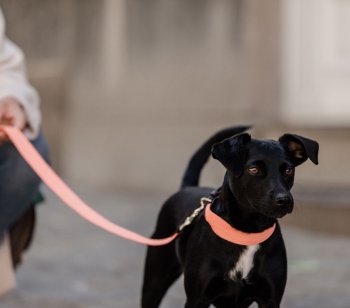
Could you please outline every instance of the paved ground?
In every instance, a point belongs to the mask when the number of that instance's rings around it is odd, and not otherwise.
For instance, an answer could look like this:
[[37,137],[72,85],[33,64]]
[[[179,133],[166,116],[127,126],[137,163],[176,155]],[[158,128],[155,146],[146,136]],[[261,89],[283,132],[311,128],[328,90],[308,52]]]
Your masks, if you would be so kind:
[[[145,248],[112,236],[83,221],[49,194],[47,204],[40,207],[38,228],[35,243],[18,273],[18,289],[0,300],[0,308],[37,308],[41,307],[58,308],[139,308],[139,297]],[[282,307],[289,308],[308,307],[313,308],[350,307],[350,240],[346,238],[323,235],[284,226],[284,232],[289,258],[289,278],[286,292]],[[95,193],[87,191],[78,192],[97,209],[114,221],[144,234],[151,234],[156,214],[165,195]],[[181,280],[171,290],[163,304],[163,308],[183,307],[184,297]]]

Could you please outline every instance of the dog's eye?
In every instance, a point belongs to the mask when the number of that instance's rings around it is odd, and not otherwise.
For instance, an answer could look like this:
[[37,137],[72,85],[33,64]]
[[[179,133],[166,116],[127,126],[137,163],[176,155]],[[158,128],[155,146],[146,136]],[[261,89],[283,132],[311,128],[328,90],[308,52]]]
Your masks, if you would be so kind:
[[294,173],[294,169],[291,167],[287,167],[285,170],[285,174],[289,176],[292,176]]
[[252,175],[259,175],[261,174],[261,170],[257,167],[250,167],[249,169],[248,167],[248,172]]

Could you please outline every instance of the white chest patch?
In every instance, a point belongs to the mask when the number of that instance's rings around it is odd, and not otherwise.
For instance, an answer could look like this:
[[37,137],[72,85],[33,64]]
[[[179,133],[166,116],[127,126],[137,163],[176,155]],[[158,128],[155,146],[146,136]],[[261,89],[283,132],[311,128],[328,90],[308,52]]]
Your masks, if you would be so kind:
[[229,271],[228,275],[231,280],[243,279],[247,279],[248,276],[250,272],[254,265],[253,263],[255,254],[258,250],[260,247],[260,245],[252,245],[250,246],[246,246],[246,247],[242,252],[237,262],[233,268]]

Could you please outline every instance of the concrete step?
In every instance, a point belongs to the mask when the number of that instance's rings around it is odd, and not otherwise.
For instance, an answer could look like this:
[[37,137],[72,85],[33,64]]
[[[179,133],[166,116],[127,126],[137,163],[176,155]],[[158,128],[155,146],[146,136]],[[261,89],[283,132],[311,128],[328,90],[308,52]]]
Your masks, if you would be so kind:
[[295,208],[292,214],[285,218],[282,222],[291,225],[318,232],[330,234],[345,235],[350,235],[350,188],[345,187],[331,188],[299,188],[294,191],[295,204]]

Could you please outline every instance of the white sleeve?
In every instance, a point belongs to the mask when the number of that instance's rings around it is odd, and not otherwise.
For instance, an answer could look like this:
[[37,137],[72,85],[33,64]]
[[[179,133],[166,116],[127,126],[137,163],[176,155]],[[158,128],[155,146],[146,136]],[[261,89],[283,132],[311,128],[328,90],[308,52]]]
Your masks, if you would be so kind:
[[2,11],[0,10],[0,99],[7,97],[12,97],[18,100],[21,104],[27,116],[27,126],[24,133],[31,139],[35,139],[38,135],[41,122],[41,114],[39,104],[39,97],[36,91],[29,83],[27,79],[26,72],[25,61],[23,53],[18,46],[6,38],[5,33],[5,23]]

